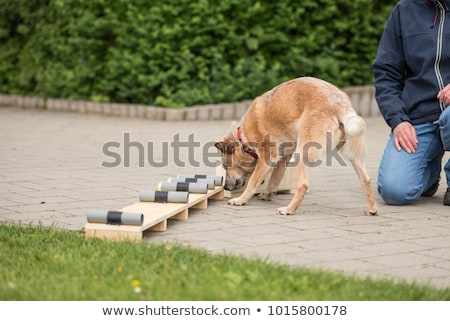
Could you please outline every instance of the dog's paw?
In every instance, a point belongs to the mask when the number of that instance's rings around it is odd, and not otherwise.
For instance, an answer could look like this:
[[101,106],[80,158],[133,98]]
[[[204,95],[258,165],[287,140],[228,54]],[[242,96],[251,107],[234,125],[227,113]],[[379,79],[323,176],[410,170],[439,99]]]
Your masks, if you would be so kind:
[[277,213],[281,215],[290,215],[294,214],[294,212],[289,210],[288,207],[281,207],[277,209]]
[[267,193],[263,192],[265,193],[261,193],[258,195],[258,199],[261,200],[266,201],[270,201],[273,199],[271,199],[273,194],[271,193]]
[[238,198],[233,198],[228,201],[228,204],[231,205],[238,206],[242,206],[246,204],[246,201],[242,200],[239,196]]
[[365,212],[365,215],[372,216],[378,215],[377,214],[377,209],[375,208],[373,209],[367,209],[363,212]]

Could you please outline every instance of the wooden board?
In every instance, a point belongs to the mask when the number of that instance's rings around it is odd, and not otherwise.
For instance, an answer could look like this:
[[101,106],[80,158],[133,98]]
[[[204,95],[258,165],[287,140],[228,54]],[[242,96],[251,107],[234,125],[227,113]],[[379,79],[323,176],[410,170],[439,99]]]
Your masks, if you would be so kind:
[[196,208],[203,209],[207,208],[208,199],[213,199],[220,200],[224,199],[224,191],[222,186],[217,186],[212,190],[208,190],[208,194],[198,194],[190,193],[188,203],[166,203],[144,202],[138,202],[123,208],[120,211],[143,213],[144,219],[142,226],[124,225],[117,225],[98,223],[91,223],[87,222],[85,226],[86,238],[95,237],[107,239],[139,241],[142,240],[143,232],[147,230],[160,231],[165,231],[167,228],[167,219],[184,220],[188,220],[188,212],[190,208]]

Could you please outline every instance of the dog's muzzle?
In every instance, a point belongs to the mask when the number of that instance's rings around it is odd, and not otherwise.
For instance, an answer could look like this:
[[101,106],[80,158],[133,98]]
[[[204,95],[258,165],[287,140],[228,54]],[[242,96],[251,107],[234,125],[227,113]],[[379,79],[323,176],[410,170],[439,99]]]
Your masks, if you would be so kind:
[[245,185],[245,180],[240,178],[238,179],[237,179],[232,182],[225,182],[224,189],[230,191],[236,190],[240,188]]

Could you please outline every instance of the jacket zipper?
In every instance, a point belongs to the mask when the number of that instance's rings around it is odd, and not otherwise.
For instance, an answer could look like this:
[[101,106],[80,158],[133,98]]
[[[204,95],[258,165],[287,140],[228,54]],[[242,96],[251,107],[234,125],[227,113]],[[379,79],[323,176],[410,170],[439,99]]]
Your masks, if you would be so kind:
[[[437,47],[435,63],[434,67],[440,90],[444,89],[444,84],[440,70],[440,62],[442,54],[443,38],[443,29],[445,21],[445,9],[442,4],[438,1],[437,3],[440,9],[440,21],[438,31]],[[440,102],[440,107],[442,112],[444,110],[446,106],[443,102]]]

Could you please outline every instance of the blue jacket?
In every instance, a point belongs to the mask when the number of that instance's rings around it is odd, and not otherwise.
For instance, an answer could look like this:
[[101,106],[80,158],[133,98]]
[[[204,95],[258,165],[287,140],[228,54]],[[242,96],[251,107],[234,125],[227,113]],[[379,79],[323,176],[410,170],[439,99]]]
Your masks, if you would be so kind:
[[381,112],[388,125],[393,129],[401,122],[408,121],[414,125],[436,121],[445,107],[436,98],[438,92],[450,82],[450,0],[400,0],[391,13],[380,41],[377,55],[373,63],[372,68],[375,77],[376,99]]

